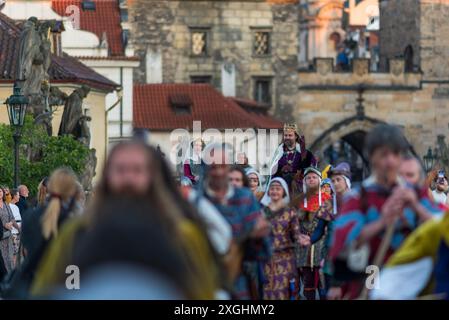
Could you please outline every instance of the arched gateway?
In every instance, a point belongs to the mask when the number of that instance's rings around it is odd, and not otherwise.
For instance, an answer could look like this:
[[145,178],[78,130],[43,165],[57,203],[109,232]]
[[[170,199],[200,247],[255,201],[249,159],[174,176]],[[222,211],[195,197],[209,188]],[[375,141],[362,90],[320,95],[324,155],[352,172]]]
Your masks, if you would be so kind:
[[[320,135],[312,144],[310,148],[320,159],[322,163],[330,163],[334,165],[340,161],[348,161],[352,169],[354,181],[361,181],[369,175],[369,170],[368,161],[363,152],[365,135],[373,128],[377,125],[386,122],[369,117],[354,116],[345,119],[335,124]],[[415,154],[413,147],[409,144],[411,153]]]

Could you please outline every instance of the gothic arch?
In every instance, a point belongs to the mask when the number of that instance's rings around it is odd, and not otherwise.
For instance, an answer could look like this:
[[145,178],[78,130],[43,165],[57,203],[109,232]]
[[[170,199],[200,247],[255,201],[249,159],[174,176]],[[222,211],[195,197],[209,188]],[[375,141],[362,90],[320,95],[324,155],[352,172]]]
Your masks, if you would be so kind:
[[361,131],[367,133],[378,124],[383,123],[383,121],[376,119],[368,117],[361,118],[356,116],[354,116],[345,119],[335,124],[331,127],[322,133],[312,144],[310,149],[314,152],[318,154],[322,154],[326,147],[331,145],[354,132]]
[[316,19],[322,19],[327,20],[333,18],[332,16],[329,16],[329,12],[331,12],[334,10],[341,10],[345,9],[341,1],[337,1],[335,0],[327,3],[320,7],[317,11],[315,15]]
[[[357,133],[361,133],[366,134],[377,125],[385,122],[381,120],[365,116],[364,117],[356,116],[352,116],[337,123],[322,133],[311,145],[310,150],[319,156],[321,156],[326,148],[341,140],[345,140],[350,143],[355,150],[359,153],[365,163],[368,163],[368,159],[366,159],[363,153],[363,145],[358,145],[351,140],[351,136]],[[412,145],[408,142],[409,146],[409,150],[413,155],[417,156],[417,155]]]

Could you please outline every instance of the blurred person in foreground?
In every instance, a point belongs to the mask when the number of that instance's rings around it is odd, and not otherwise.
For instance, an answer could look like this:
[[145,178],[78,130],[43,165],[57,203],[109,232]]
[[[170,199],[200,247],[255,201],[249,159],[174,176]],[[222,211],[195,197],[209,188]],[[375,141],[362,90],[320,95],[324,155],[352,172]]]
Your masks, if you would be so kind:
[[32,210],[23,218],[21,239],[26,255],[24,262],[12,277],[11,281],[7,285],[6,298],[26,298],[30,287],[42,258],[47,247],[52,240],[58,237],[58,233],[63,224],[67,221],[72,214],[74,207],[76,190],[77,178],[71,169],[65,168],[61,168],[54,171],[49,179],[48,186],[49,195],[48,200],[45,204]]
[[371,299],[385,299],[402,300],[415,299],[420,297],[428,299],[442,299],[449,300],[449,211],[442,218],[432,219],[425,222],[409,235],[402,245],[391,257],[387,262],[386,267],[380,272],[378,287],[371,292]]
[[[420,222],[428,219],[429,214],[439,214],[440,212],[429,199],[425,190],[419,193],[408,185],[399,175],[399,170],[402,160],[402,156],[407,150],[409,146],[400,129],[396,126],[385,124],[380,124],[370,131],[365,140],[365,147],[366,155],[370,162],[372,175],[364,181],[359,189],[355,189],[347,194],[342,210],[335,221],[330,253],[330,257],[334,264],[334,278],[346,283],[343,289],[343,295],[350,299],[354,299],[364,292],[363,286],[366,276],[366,267],[380,260],[383,264],[388,258],[401,244],[410,232],[414,230]],[[382,244],[386,244],[386,252],[377,253]],[[391,229],[391,239],[384,237],[385,232]]]
[[[79,290],[68,290],[62,286],[51,297],[57,299],[95,300],[99,299],[142,300],[158,300],[187,299],[183,292],[188,291],[188,275],[189,269],[175,240],[161,226],[160,213],[155,212],[155,208],[147,201],[143,199],[135,200],[128,197],[112,199],[99,208],[94,225],[81,236],[74,248],[72,264],[78,266],[80,273]],[[132,220],[123,216],[123,212],[133,212]]]
[[[81,235],[95,227],[98,222],[99,215],[108,214],[103,207],[115,199],[120,198],[139,203],[144,202],[155,209],[147,214],[153,213],[160,222],[159,226],[163,232],[173,239],[174,243],[179,249],[179,253],[188,266],[188,272],[183,274],[189,283],[187,291],[182,293],[189,299],[212,299],[219,285],[218,280],[217,262],[201,221],[189,203],[183,199],[178,189],[167,165],[156,149],[136,140],[119,143],[112,148],[107,160],[100,180],[85,214],[69,222],[61,232],[59,238],[52,243],[44,258],[38,271],[31,292],[33,297],[46,296],[52,293],[53,288],[63,285],[67,276],[65,272],[66,267],[74,259],[73,255]],[[134,219],[134,212],[127,210],[123,214],[123,219]]]
[[249,186],[249,182],[244,169],[241,167],[237,165],[233,165],[230,169],[229,174],[229,180],[233,187],[238,188],[244,188],[242,187],[248,188]]
[[215,143],[206,147],[204,154],[204,159],[207,166],[203,187],[204,194],[215,206],[232,226],[233,240],[227,262],[228,273],[233,284],[233,299],[261,299],[263,279],[262,263],[270,257],[270,244],[268,236],[270,232],[270,227],[267,221],[263,216],[260,205],[257,200],[248,188],[236,188],[229,181],[229,172],[232,159],[232,148],[226,144]]
[[[429,190],[430,185],[426,177],[420,161],[416,157],[409,153],[403,156],[401,164],[399,170],[399,174],[409,187],[415,190],[419,194],[423,193]],[[445,210],[449,209],[446,205],[446,203],[440,203],[436,202],[439,206],[441,210],[441,214],[443,214]],[[431,219],[436,216],[428,212],[427,215],[423,214],[423,220]],[[428,197],[432,200],[432,194]]]
[[[332,187],[335,192],[334,201],[334,208],[336,208],[335,212],[337,216],[341,211],[343,204],[344,200],[344,196],[351,190],[351,169],[350,165],[346,162],[340,162],[336,167],[331,167],[328,174],[332,182]],[[341,287],[342,283],[336,281],[332,275],[333,273],[332,265],[328,259],[323,270],[327,276],[327,283],[328,289],[326,293],[328,300],[336,300],[341,299],[342,295],[342,291]],[[333,231],[333,224],[329,224],[328,239],[330,242],[330,236]],[[319,238],[316,235],[315,238]]]

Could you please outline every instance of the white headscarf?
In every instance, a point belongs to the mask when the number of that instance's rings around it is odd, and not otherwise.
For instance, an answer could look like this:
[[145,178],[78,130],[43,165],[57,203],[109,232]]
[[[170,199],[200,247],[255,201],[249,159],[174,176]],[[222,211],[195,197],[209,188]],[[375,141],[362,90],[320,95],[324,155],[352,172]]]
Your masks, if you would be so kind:
[[249,175],[254,174],[257,176],[259,182],[257,190],[257,192],[263,191],[262,188],[262,183],[260,174],[253,168],[247,168],[245,171],[246,176],[249,177]]
[[288,205],[290,202],[289,192],[287,183],[286,182],[283,178],[277,177],[272,179],[267,187],[267,189],[261,201],[261,205],[267,206],[271,203],[271,199],[268,194],[269,190],[270,187],[273,182],[277,182],[281,185],[284,190],[284,193],[283,202]]
[[345,180],[348,190],[352,189],[351,188],[351,182],[349,178],[347,176],[343,175],[343,179]]

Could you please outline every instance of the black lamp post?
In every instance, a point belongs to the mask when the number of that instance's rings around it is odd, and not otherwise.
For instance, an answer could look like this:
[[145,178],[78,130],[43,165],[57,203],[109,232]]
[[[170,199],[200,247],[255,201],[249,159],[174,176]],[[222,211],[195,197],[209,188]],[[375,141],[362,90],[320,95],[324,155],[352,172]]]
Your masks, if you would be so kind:
[[21,94],[21,89],[16,81],[14,85],[13,94],[7,99],[5,103],[7,106],[8,113],[10,124],[14,129],[13,137],[14,141],[14,186],[17,188],[19,184],[19,146],[21,135],[21,130],[24,124],[25,116],[27,107],[29,103],[29,99]]
[[429,147],[426,155],[423,156],[423,160],[424,168],[426,171],[426,172],[430,172],[432,169],[435,163],[436,157],[437,156],[432,153],[432,149]]

